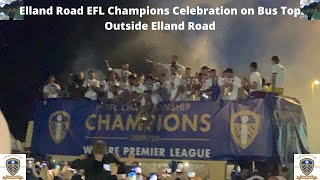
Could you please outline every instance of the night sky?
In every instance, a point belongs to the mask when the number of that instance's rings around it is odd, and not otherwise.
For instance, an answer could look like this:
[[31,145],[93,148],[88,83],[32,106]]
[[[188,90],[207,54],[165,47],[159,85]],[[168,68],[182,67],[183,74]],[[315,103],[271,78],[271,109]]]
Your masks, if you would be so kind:
[[[0,39],[2,43],[0,45],[0,73],[1,77],[0,82],[1,87],[0,92],[0,107],[6,117],[11,130],[18,139],[24,140],[28,121],[33,119],[33,103],[41,97],[41,88],[45,82],[49,74],[56,74],[59,83],[63,85],[68,73],[72,70],[72,65],[77,58],[76,52],[81,45],[88,47],[98,61],[91,65],[103,69],[103,59],[108,57],[109,52],[113,50],[114,46],[111,42],[116,42],[120,43],[128,40],[133,37],[136,32],[131,33],[113,32],[106,32],[104,29],[104,23],[109,19],[113,21],[131,20],[123,17],[109,17],[65,16],[61,17],[49,16],[25,16],[24,21],[17,21],[13,22],[5,21],[0,21]],[[76,7],[82,5],[98,5],[107,7],[116,1],[83,1],[79,0],[73,1],[38,1],[24,0],[25,5],[31,5],[37,7],[46,7],[50,5],[59,5],[65,7]],[[143,6],[143,4],[132,1],[131,6]],[[122,1],[117,1],[118,6],[127,5]]]

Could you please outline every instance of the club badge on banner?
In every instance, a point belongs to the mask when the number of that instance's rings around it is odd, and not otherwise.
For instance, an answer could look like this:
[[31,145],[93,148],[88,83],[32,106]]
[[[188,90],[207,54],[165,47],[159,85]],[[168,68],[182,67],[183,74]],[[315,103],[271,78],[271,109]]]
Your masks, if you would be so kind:
[[320,179],[320,154],[295,154],[294,157],[294,178],[298,180],[310,179],[315,180],[316,180]]
[[[88,101],[76,101],[64,100],[52,101],[45,105],[41,102],[36,105],[35,117],[32,152],[36,153],[62,155],[69,155],[90,154],[92,149],[93,142],[98,139],[105,140],[108,146],[108,153],[116,152],[125,157],[129,154],[134,154],[138,158],[175,159],[206,160],[221,160],[233,158],[254,156],[263,159],[271,157],[272,153],[272,130],[270,121],[271,117],[268,113],[266,104],[263,99],[254,99],[243,102],[226,102],[222,105],[218,102],[187,102],[165,103],[161,104],[155,119],[150,125],[150,130],[143,129],[143,125],[141,119],[141,114],[136,110],[134,106],[125,104],[104,104]],[[260,142],[264,142],[262,146]]]
[[0,154],[0,178],[6,180],[12,179],[25,180],[26,178],[26,155],[24,154]]
[[[143,128],[144,124],[141,114],[133,104],[113,104],[90,101],[62,100],[49,100],[46,105],[40,101],[35,104],[33,137],[32,142],[32,152],[44,154],[75,156],[92,153],[92,144],[98,139],[106,141],[109,153],[117,152],[121,156],[126,157],[130,154],[134,154],[138,158],[163,159],[204,160],[238,160],[242,158],[253,160],[265,160],[272,156],[274,149],[278,152],[283,164],[293,163],[293,152],[300,152],[304,154],[309,154],[306,137],[306,123],[301,106],[296,99],[288,98],[281,98],[270,96],[264,99],[250,99],[243,101],[231,101],[221,102],[203,101],[163,103],[159,105],[158,112],[154,114],[155,118],[150,124],[150,129]],[[298,137],[302,141],[297,143],[292,137]],[[273,144],[278,144],[276,150]],[[276,133],[278,137],[273,137]]]

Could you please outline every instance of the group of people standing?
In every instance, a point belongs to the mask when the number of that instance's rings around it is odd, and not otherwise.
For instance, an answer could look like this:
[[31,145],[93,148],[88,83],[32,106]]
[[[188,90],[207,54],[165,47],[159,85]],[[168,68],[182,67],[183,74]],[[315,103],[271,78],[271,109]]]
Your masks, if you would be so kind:
[[70,74],[68,85],[63,94],[61,88],[57,83],[54,76],[49,76],[49,83],[43,87],[44,99],[60,98],[62,93],[65,98],[86,98],[92,100],[106,101],[116,103],[125,103],[134,101],[138,101],[144,104],[150,102],[156,104],[169,101],[173,102],[182,101],[231,100],[244,99],[250,96],[255,96],[268,91],[273,91],[280,94],[283,92],[283,88],[285,69],[280,63],[278,56],[271,57],[272,65],[272,70],[271,83],[266,83],[264,78],[259,71],[257,62],[250,62],[250,69],[251,73],[249,79],[237,77],[231,68],[225,69],[219,77],[217,71],[204,65],[196,75],[192,77],[192,69],[184,66],[179,63],[179,57],[173,54],[170,64],[162,64],[150,60],[146,60],[147,63],[151,63],[156,66],[161,66],[166,70],[156,77],[154,74],[142,75],[144,74],[136,74],[130,71],[129,64],[123,64],[120,70],[111,68],[108,61],[106,61],[107,71],[107,78],[102,81],[97,80],[95,73],[90,71],[86,80],[83,71],[76,74]]

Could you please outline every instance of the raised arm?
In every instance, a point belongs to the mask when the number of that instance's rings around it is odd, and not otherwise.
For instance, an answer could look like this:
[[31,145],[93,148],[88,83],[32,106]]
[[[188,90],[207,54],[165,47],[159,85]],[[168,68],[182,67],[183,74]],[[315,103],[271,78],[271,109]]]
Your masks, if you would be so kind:
[[113,70],[112,69],[112,68],[109,63],[109,60],[105,60],[106,69],[109,71]]
[[169,69],[171,65],[172,64],[165,64],[153,61],[149,59],[145,59],[147,63],[152,63],[152,64],[161,66],[167,69]]
[[88,160],[86,159],[80,160],[82,159],[77,159],[73,161],[68,165],[73,169],[82,169],[86,170],[88,166]]

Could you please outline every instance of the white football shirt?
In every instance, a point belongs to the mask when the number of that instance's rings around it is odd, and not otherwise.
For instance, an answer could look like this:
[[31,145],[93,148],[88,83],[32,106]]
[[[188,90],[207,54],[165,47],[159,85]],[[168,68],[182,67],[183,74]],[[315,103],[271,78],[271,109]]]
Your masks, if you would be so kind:
[[[241,88],[242,87],[240,78],[239,78],[235,76],[232,78],[224,78],[224,83],[232,83],[232,89],[231,94],[230,94],[226,92],[225,93],[223,97],[223,100],[236,100],[238,98],[238,94],[239,88]],[[224,90],[227,91],[229,90]]]
[[256,89],[251,89],[251,91],[261,91],[262,89],[262,77],[260,73],[258,72],[252,72],[250,76],[250,83],[252,86],[254,81],[255,83],[256,81],[257,85]]
[[100,81],[99,81],[95,79],[89,79],[85,81],[83,85],[83,87],[89,87],[88,91],[85,93],[85,97],[90,99],[93,100],[97,100],[97,93],[91,89],[92,87],[99,88],[100,88]]
[[272,67],[272,74],[275,74],[276,75],[275,84],[275,88],[283,88],[284,80],[284,71],[285,71],[284,67],[280,64],[274,64]]
[[43,92],[44,94],[45,92],[48,96],[48,99],[53,98],[58,98],[58,91],[62,90],[61,89],[61,88],[58,84],[54,83],[51,83],[47,84],[45,87],[44,85]]

